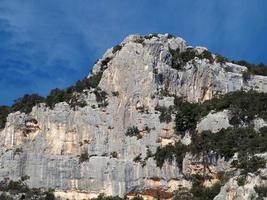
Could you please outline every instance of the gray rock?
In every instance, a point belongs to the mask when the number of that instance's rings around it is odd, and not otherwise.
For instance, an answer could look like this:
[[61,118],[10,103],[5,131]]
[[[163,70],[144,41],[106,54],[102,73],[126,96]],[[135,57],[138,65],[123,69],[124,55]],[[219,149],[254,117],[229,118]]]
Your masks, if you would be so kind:
[[[173,132],[174,121],[168,124],[159,122],[159,113],[155,111],[156,105],[169,106],[173,105],[173,97],[162,97],[161,92],[165,90],[172,94],[183,97],[192,102],[200,102],[210,99],[216,95],[238,90],[248,90],[253,89],[263,92],[267,92],[267,77],[259,76],[254,76],[247,82],[243,81],[242,74],[248,68],[230,63],[215,63],[211,64],[205,59],[201,60],[197,58],[190,62],[181,70],[171,69],[171,55],[168,48],[184,51],[187,47],[185,41],[180,38],[171,38],[166,35],[145,39],[138,35],[130,35],[121,44],[122,48],[114,54],[110,48],[93,68],[93,75],[103,70],[102,61],[110,58],[98,87],[107,93],[108,107],[98,107],[93,90],[86,91],[79,97],[89,105],[82,108],[71,109],[67,103],[58,103],[53,110],[43,105],[35,106],[29,115],[22,113],[12,113],[8,117],[5,129],[0,132],[0,179],[7,177],[17,180],[26,175],[31,178],[26,182],[30,187],[47,189],[52,188],[56,190],[56,195],[64,199],[83,199],[93,197],[100,193],[122,196],[131,192],[162,188],[167,192],[172,192],[182,186],[190,188],[192,183],[187,181],[175,163],[165,163],[160,170],[153,158],[145,160],[147,149],[155,152],[157,147],[180,140]],[[213,133],[230,126],[226,111],[216,113],[211,113],[198,123],[198,130],[211,130]],[[126,129],[136,125],[140,131],[142,138],[125,136]],[[228,165],[223,161],[214,164],[214,170],[225,169]],[[184,166],[191,166],[192,158],[188,155],[184,161]],[[222,199],[228,195],[227,190],[223,189],[217,199]],[[188,136],[182,140],[186,144],[190,144],[190,137]],[[88,154],[88,158],[81,162],[80,156]],[[37,120],[35,124],[27,123],[28,119]],[[140,154],[141,162],[135,162],[134,160]],[[113,92],[118,92],[119,96],[112,95]],[[199,52],[204,48],[197,48]],[[158,141],[165,138],[164,142]]]

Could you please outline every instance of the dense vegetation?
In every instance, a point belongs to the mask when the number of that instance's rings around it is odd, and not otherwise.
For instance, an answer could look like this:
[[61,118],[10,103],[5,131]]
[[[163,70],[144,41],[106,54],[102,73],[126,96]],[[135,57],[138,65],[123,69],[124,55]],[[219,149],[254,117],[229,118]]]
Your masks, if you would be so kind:
[[[126,197],[122,198],[118,196],[105,196],[104,194],[100,194],[97,198],[93,198],[90,200],[128,200],[128,198]],[[142,200],[144,199],[140,196],[136,196],[136,197],[131,198],[131,200]]]
[[18,111],[26,113],[30,113],[33,107],[41,103],[44,103],[52,109],[57,103],[63,102],[67,102],[73,109],[77,106],[82,107],[86,105],[86,103],[82,101],[78,100],[76,93],[80,93],[86,89],[95,88],[94,92],[96,96],[96,100],[98,101],[100,107],[108,106],[108,102],[106,100],[106,93],[97,88],[102,76],[102,71],[96,74],[82,80],[77,81],[75,85],[62,90],[57,88],[52,90],[49,95],[45,98],[36,94],[30,94],[32,95],[27,94],[20,98],[14,101],[13,105],[9,107],[7,106],[0,106],[0,129],[3,129],[5,125],[7,117],[9,113]]
[[237,126],[240,124],[249,124],[256,116],[267,120],[267,93],[259,93],[252,91],[247,92],[241,91],[236,92],[232,92],[212,99],[205,102],[201,104],[197,103],[189,103],[184,101],[180,98],[175,98],[175,105],[174,110],[176,114],[175,122],[176,126],[175,129],[178,134],[183,134],[187,130],[194,130],[198,121],[212,111],[221,111],[227,109],[230,111],[232,116],[230,122],[233,125]]
[[233,162],[233,167],[241,169],[242,174],[246,174],[250,172],[256,172],[260,168],[264,168],[266,161],[260,157],[252,156],[257,153],[262,153],[266,151],[267,147],[267,133],[266,129],[263,129],[259,132],[254,131],[253,128],[229,128],[227,129],[223,129],[217,133],[211,133],[208,131],[203,132],[199,134],[195,133],[192,134],[192,143],[188,146],[181,144],[180,142],[173,145],[170,144],[163,147],[158,147],[158,148],[154,156],[158,167],[162,167],[163,163],[166,161],[170,162],[176,159],[176,162],[180,169],[182,168],[182,162],[186,153],[186,152],[190,152],[194,155],[202,155],[204,159],[203,160],[203,165],[207,167],[210,163],[212,158],[220,156],[228,160],[233,157],[234,153],[239,152],[239,159]]
[[[165,161],[169,162],[176,161],[177,166],[182,170],[182,162],[187,151],[200,158],[204,168],[207,168],[204,171],[208,172],[213,160],[222,157],[227,160],[231,159],[238,152],[238,158],[232,162],[233,169],[240,170],[240,175],[237,180],[238,185],[245,185],[247,173],[257,173],[260,168],[265,168],[266,164],[266,159],[254,155],[266,152],[267,146],[267,127],[263,128],[258,131],[254,131],[252,120],[259,116],[267,121],[267,94],[250,91],[249,92],[239,91],[226,94],[202,103],[189,103],[180,98],[175,98],[175,105],[171,107],[172,113],[176,115],[175,122],[175,129],[176,133],[183,136],[187,130],[191,135],[191,144],[187,146],[178,141],[175,145],[170,144],[163,147],[158,147],[154,155],[154,159],[156,160],[157,166],[162,167]],[[205,131],[201,133],[196,133],[195,129],[198,121],[212,111],[221,111],[227,108],[231,114],[230,122],[233,126],[215,133],[209,131]],[[222,183],[215,184],[213,187],[209,188],[204,187],[199,180],[194,178],[193,187],[188,193],[184,193],[184,199],[189,199],[204,200],[213,199],[219,192]],[[203,179],[208,178],[203,173]],[[161,111],[162,114],[167,113]]]
[[[172,57],[172,67],[175,69],[179,70],[183,68],[186,64],[188,62],[192,60],[196,57],[200,59],[205,59],[209,60],[210,63],[213,63],[215,60],[217,63],[221,63],[230,62],[227,58],[220,55],[219,54],[215,55],[215,59],[212,54],[212,53],[206,50],[204,50],[200,55],[195,49],[191,48],[187,48],[186,50],[181,52],[179,48],[175,50],[169,48],[169,52],[171,53]],[[248,69],[247,73],[244,73],[244,79],[248,80],[250,77],[250,75],[260,75],[267,76],[267,66],[262,63],[258,64],[252,64],[246,61],[242,60],[238,61],[232,60],[231,62],[239,65],[247,67]]]
[[162,167],[165,161],[171,162],[175,160],[180,169],[182,168],[182,163],[185,155],[188,150],[186,145],[181,144],[183,143],[178,142],[174,144],[176,145],[169,144],[163,147],[158,147],[156,153],[154,154],[154,158],[156,161],[157,166]]
[[242,60],[240,61],[231,61],[234,63],[239,65],[244,66],[248,68],[248,73],[254,75],[260,75],[267,76],[267,66],[261,63],[259,64],[252,64],[247,62],[247,61]]
[[28,187],[26,183],[22,180],[17,181],[13,181],[8,179],[5,179],[0,182],[0,191],[3,192],[0,196],[0,199],[13,200],[13,198],[9,195],[16,195],[20,194],[22,200],[23,199],[31,199],[50,200],[54,200],[56,199],[52,190],[47,191],[43,191],[39,189],[32,189]]
[[11,112],[10,109],[10,107],[6,106],[0,106],[0,129],[3,129],[5,126],[5,122],[6,124],[8,114]]
[[265,186],[255,186],[254,189],[258,195],[258,198],[255,200],[262,200],[267,197],[267,187]]
[[168,107],[162,106],[157,105],[155,108],[155,110],[159,111],[160,113],[159,119],[161,123],[163,122],[168,123],[172,121],[172,115],[171,117],[172,111],[172,107],[166,108]]
[[169,52],[171,53],[172,57],[172,66],[173,68],[178,70],[183,68],[186,64],[188,62],[192,60],[196,57],[197,57],[200,59],[208,59],[210,63],[213,63],[214,61],[212,54],[209,51],[205,50],[200,54],[195,49],[191,48],[186,49],[186,50],[181,52],[179,48],[175,50],[169,48]]

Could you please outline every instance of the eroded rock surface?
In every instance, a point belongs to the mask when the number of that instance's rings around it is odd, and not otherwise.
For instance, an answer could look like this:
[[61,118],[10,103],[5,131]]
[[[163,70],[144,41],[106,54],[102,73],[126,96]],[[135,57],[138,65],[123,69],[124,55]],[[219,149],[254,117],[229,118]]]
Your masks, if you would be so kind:
[[[74,110],[66,103],[60,103],[51,109],[42,104],[33,108],[32,112],[28,115],[18,112],[9,114],[5,129],[0,132],[1,155],[0,160],[0,179],[7,177],[17,180],[26,175],[30,178],[26,181],[30,187],[39,188],[51,188],[56,190],[55,194],[63,199],[81,199],[94,197],[101,193],[123,196],[129,193],[160,189],[168,193],[184,187],[190,188],[192,183],[185,178],[184,174],[197,170],[201,170],[201,166],[197,166],[193,158],[187,155],[184,161],[184,173],[173,163],[165,163],[162,168],[157,167],[155,160],[151,158],[146,159],[148,148],[153,154],[157,147],[181,140],[175,134],[173,129],[174,125],[173,119],[170,123],[160,123],[159,118],[160,113],[154,109],[158,105],[169,107],[173,104],[174,98],[162,95],[162,91],[167,91],[168,94],[186,98],[189,102],[200,102],[210,99],[216,95],[238,90],[247,90],[254,89],[258,91],[267,92],[267,77],[259,76],[254,76],[248,81],[243,80],[242,73],[247,70],[246,67],[230,63],[211,63],[206,59],[197,58],[187,63],[183,69],[179,70],[171,68],[171,56],[170,49],[184,51],[187,47],[185,40],[162,35],[145,39],[138,35],[133,35],[126,38],[121,44],[121,49],[115,52],[110,48],[93,68],[94,75],[102,70],[102,61],[109,58],[99,85],[100,89],[108,94],[107,99],[108,103],[107,107],[98,107],[94,91],[88,91],[81,96],[88,104],[84,107],[78,107]],[[211,113],[198,124],[198,131],[209,130],[216,132],[230,126],[227,111],[216,113]],[[217,199],[247,199],[253,194],[246,188],[236,189],[233,194],[229,191],[232,187],[236,188],[236,184],[231,180],[222,190]],[[135,126],[140,130],[141,138],[125,136],[127,128]],[[219,160],[211,168],[216,172],[228,167],[227,163]],[[137,162],[134,158],[138,156],[142,159]],[[190,144],[190,137],[184,143]],[[251,177],[252,181],[258,177]],[[203,51],[199,47],[197,51]],[[85,155],[85,160],[81,158]]]

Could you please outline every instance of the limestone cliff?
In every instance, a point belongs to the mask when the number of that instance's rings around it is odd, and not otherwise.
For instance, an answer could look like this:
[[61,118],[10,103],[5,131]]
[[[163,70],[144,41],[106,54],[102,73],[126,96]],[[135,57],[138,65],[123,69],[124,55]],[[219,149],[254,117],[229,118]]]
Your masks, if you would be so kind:
[[[192,188],[192,181],[185,176],[199,173],[204,167],[196,164],[196,158],[188,153],[184,158],[182,171],[174,162],[165,162],[162,168],[158,167],[154,158],[147,156],[148,152],[155,153],[157,147],[180,141],[185,144],[190,144],[190,135],[181,136],[174,133],[175,117],[172,113],[170,123],[161,122],[159,118],[160,113],[155,107],[160,106],[168,107],[174,105],[174,97],[183,97],[190,102],[203,102],[216,96],[239,90],[248,91],[252,89],[261,92],[267,92],[267,77],[257,75],[253,75],[246,81],[242,75],[247,71],[247,67],[227,62],[216,62],[216,56],[211,54],[213,62],[204,57],[197,56],[185,63],[178,69],[173,68],[174,51],[184,52],[191,49],[183,39],[167,35],[145,36],[134,35],[128,36],[119,46],[109,49],[93,68],[92,73],[88,77],[101,73],[102,75],[98,88],[87,89],[77,95],[78,100],[85,102],[85,106],[76,106],[74,110],[67,102],[57,103],[53,109],[43,104],[36,105],[29,114],[18,112],[12,113],[8,116],[6,126],[0,133],[0,179],[7,178],[17,180],[25,176],[30,177],[25,181],[29,187],[34,188],[55,189],[55,195],[63,199],[88,199],[96,196],[101,193],[108,195],[118,196],[140,194],[149,199],[158,190],[162,199],[171,199],[173,192],[183,188]],[[199,132],[206,130],[217,132],[223,128],[230,127],[228,110],[215,113],[210,113],[199,122],[197,128]],[[246,186],[240,190],[233,177],[221,190],[219,195],[214,199],[248,199],[254,194],[253,187]],[[230,168],[229,161],[219,158],[211,168],[212,172],[216,173]],[[254,186],[258,180],[265,181],[266,170],[259,175],[250,177],[248,183]],[[132,127],[137,127],[139,136],[131,137],[126,134],[127,130]],[[104,102],[99,103],[97,91],[102,91],[106,93]],[[196,55],[200,55],[208,49],[200,47],[195,47]],[[211,186],[216,177],[206,183]]]

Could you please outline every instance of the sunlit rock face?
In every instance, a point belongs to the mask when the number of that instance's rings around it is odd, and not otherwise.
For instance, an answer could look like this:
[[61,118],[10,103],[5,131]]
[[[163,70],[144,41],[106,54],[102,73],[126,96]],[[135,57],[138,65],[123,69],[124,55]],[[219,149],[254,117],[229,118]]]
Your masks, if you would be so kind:
[[[30,176],[26,183],[33,188],[55,189],[55,194],[63,199],[81,200],[94,197],[101,193],[123,196],[127,194],[139,193],[150,199],[153,190],[162,190],[166,198],[174,191],[180,188],[190,188],[192,183],[183,176],[201,170],[202,166],[195,165],[195,158],[190,155],[186,156],[183,165],[183,173],[177,166],[175,162],[165,163],[162,168],[157,167],[155,160],[151,157],[147,157],[147,151],[155,152],[158,147],[181,140],[174,132],[173,128],[175,125],[173,119],[170,123],[160,122],[159,117],[160,113],[155,109],[157,105],[169,107],[174,103],[173,95],[184,98],[191,102],[202,102],[212,98],[216,95],[239,90],[248,90],[252,89],[263,92],[267,92],[267,78],[262,76],[254,76],[248,81],[243,81],[242,74],[248,68],[230,63],[211,63],[206,59],[195,58],[179,70],[172,68],[172,56],[169,50],[176,50],[185,51],[188,47],[183,39],[171,37],[167,35],[145,38],[138,35],[130,35],[122,42],[120,50],[109,49],[93,68],[92,74],[104,71],[98,88],[107,93],[108,106],[98,107],[97,98],[93,90],[86,91],[79,97],[86,101],[87,106],[72,108],[65,102],[57,104],[52,110],[43,104],[34,107],[30,115],[18,112],[10,114],[5,127],[0,134],[1,153],[0,162],[0,179],[7,178],[17,180],[24,176]],[[209,130],[216,132],[230,126],[227,111],[217,113],[211,113],[198,123],[198,131]],[[223,189],[217,199],[233,199],[224,196],[239,195],[241,200],[244,196],[239,190],[233,194],[228,192],[230,187],[235,187],[231,181]],[[138,127],[141,137],[130,137],[125,134],[128,128],[134,126]],[[214,172],[227,168],[229,163],[220,160],[211,167]],[[103,67],[102,61],[108,58],[109,62]],[[251,177],[252,182],[258,178],[259,177]],[[204,48],[195,48],[201,52]],[[244,188],[245,192],[249,192],[249,188]],[[166,91],[169,95],[165,95],[161,92]],[[185,143],[191,143],[189,138]],[[86,159],[82,159],[84,155]]]

